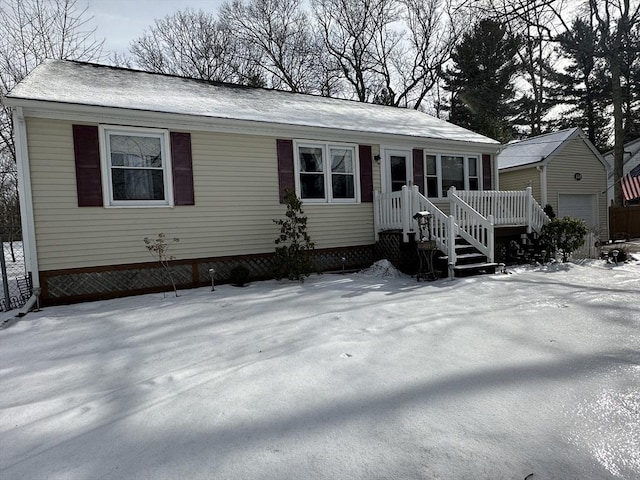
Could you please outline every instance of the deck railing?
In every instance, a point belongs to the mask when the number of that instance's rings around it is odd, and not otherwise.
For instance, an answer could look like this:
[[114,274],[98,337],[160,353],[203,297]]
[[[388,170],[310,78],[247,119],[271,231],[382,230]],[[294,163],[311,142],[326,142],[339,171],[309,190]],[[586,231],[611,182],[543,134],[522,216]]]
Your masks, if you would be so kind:
[[456,264],[455,248],[455,236],[460,235],[484,254],[492,262],[494,258],[494,226],[526,226],[529,232],[539,230],[549,219],[542,208],[534,199],[530,187],[523,191],[459,191],[452,187],[448,193],[452,214],[448,216],[419,192],[416,185],[411,187],[403,186],[401,191],[386,193],[374,192],[374,222],[376,241],[381,230],[402,230],[405,243],[409,240],[409,234],[417,232],[417,224],[413,217],[418,212],[427,211],[432,214],[430,218],[430,229],[432,237],[439,249],[449,255],[449,264]]
[[541,206],[536,202],[529,187],[522,191],[457,191],[453,186],[449,193],[449,198],[456,197],[461,199],[481,215],[486,218],[493,216],[495,226],[505,226],[510,225],[527,226],[529,231],[539,231],[543,225],[549,221]]

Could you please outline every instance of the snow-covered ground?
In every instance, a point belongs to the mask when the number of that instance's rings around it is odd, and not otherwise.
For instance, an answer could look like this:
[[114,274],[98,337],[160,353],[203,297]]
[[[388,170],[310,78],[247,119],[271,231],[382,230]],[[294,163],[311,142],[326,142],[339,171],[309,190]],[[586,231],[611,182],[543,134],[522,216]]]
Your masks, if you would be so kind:
[[380,266],[362,274],[313,276],[305,283],[267,281],[240,288],[229,286],[182,291],[180,297],[151,295],[46,309],[28,316],[0,333],[0,479],[208,479],[640,479],[640,262],[636,261],[615,267],[600,261],[542,267],[518,267],[512,273],[422,284]]

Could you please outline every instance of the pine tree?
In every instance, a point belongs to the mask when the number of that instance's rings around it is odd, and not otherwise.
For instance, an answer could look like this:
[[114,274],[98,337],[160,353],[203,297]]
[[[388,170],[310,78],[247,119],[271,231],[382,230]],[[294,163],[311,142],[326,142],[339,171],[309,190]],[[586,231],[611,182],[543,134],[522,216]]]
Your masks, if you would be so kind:
[[595,33],[591,25],[582,19],[576,18],[572,24],[570,29],[557,37],[560,49],[563,55],[569,62],[564,71],[556,77],[560,92],[562,103],[569,106],[558,122],[558,127],[563,128],[578,126],[585,131],[590,141],[601,151],[607,150],[610,133],[608,126],[608,117],[606,110],[611,95],[610,88],[610,81],[606,73],[606,66],[603,61],[598,55]]
[[286,189],[284,199],[286,206],[285,219],[272,220],[276,225],[280,226],[280,233],[276,241],[275,258],[272,266],[274,277],[279,280],[286,277],[291,280],[304,281],[305,277],[309,276],[313,269],[313,264],[310,253],[314,246],[307,231],[307,219],[302,209],[302,204],[293,191]]
[[513,102],[515,94],[512,80],[518,70],[518,64],[515,57],[519,47],[519,39],[508,34],[504,26],[494,20],[484,19],[478,22],[471,31],[465,34],[452,53],[453,67],[445,73],[446,89],[451,92],[450,121],[458,125],[476,132],[504,142],[513,138],[514,132],[509,120],[515,112]]

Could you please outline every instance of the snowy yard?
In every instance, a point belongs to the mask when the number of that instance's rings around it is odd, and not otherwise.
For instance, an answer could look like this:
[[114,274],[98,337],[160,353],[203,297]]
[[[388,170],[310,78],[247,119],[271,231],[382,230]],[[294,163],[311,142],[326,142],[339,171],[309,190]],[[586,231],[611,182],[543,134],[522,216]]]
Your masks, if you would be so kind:
[[517,268],[512,273],[422,284],[403,276],[385,276],[378,270],[363,274],[314,276],[303,284],[266,280],[241,289],[230,286],[183,291],[178,299],[160,294],[45,309],[0,332],[0,479],[131,479],[402,479],[640,479],[640,262],[613,267],[597,261],[580,264]]

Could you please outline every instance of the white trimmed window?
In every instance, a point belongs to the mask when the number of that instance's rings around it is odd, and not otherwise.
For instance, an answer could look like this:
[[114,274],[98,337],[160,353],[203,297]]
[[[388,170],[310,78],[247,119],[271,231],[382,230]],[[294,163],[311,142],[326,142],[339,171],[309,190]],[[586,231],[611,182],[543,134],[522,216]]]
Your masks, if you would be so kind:
[[173,202],[169,134],[168,130],[115,126],[100,126],[100,139],[105,205],[114,206],[172,206]]
[[425,153],[425,184],[428,198],[446,198],[448,189],[452,186],[459,190],[479,190],[480,186],[479,177],[480,179],[479,155],[439,154]]
[[296,192],[303,201],[310,203],[354,203],[358,201],[358,163],[356,146],[349,144],[331,144],[327,143],[295,142]]

